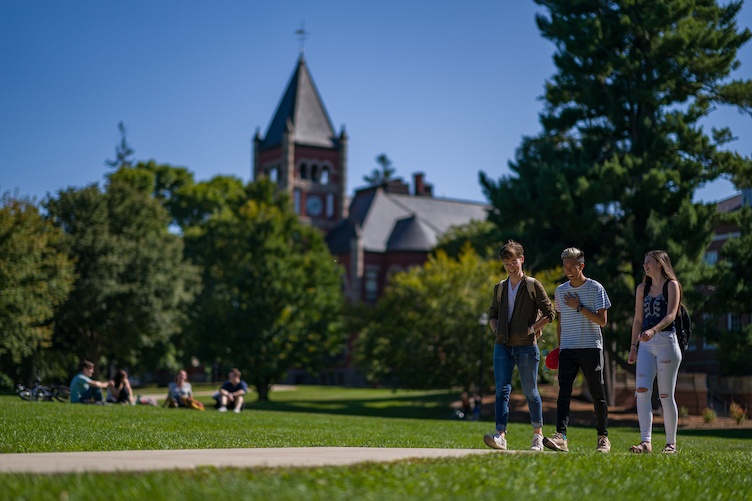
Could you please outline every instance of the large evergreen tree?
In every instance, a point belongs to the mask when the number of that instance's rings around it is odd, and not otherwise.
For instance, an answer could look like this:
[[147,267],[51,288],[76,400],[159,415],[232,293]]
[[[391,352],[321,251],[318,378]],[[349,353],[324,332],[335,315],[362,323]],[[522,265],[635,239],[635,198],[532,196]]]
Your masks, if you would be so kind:
[[748,113],[752,110],[752,82],[731,80],[732,71],[738,67],[737,50],[750,39],[750,30],[737,28],[736,18],[742,2],[731,2],[721,7],[713,0],[621,0],[617,1],[535,0],[548,11],[536,18],[542,35],[554,43],[557,72],[546,86],[541,135],[524,139],[510,168],[513,174],[494,181],[481,172],[481,183],[494,208],[489,219],[498,227],[499,242],[513,237],[525,242],[526,249],[550,267],[559,263],[559,251],[573,244],[588,253],[586,273],[604,283],[614,303],[607,328],[618,331],[621,347],[626,349],[631,320],[635,283],[641,279],[644,252],[659,247],[668,251],[688,292],[696,279],[700,262],[711,236],[712,206],[692,202],[696,189],[724,174],[743,177],[752,169],[750,159],[725,149],[733,134],[726,128],[707,134],[701,120],[718,105],[733,105]]

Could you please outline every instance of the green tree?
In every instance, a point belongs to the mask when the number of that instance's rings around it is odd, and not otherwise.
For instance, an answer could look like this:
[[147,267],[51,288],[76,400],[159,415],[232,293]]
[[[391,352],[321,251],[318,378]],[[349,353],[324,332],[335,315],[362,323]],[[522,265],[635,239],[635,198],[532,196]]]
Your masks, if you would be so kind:
[[608,332],[619,334],[609,349],[628,348],[634,289],[641,277],[644,252],[656,248],[667,249],[688,292],[698,278],[701,259],[710,240],[713,206],[691,202],[696,189],[723,174],[741,175],[752,169],[751,159],[725,149],[733,137],[729,129],[714,130],[708,137],[701,122],[717,105],[732,105],[747,113],[752,109],[752,81],[731,80],[731,72],[738,67],[737,50],[751,38],[749,29],[738,30],[736,20],[742,2],[731,2],[722,7],[710,0],[601,1],[535,0],[549,12],[536,18],[543,36],[554,43],[557,72],[546,86],[541,135],[524,139],[510,168],[513,174],[495,182],[481,172],[481,185],[495,209],[488,218],[498,227],[499,240],[513,238],[525,242],[526,249],[543,259],[544,268],[558,264],[560,250],[573,244],[588,253],[586,273],[604,284],[615,306],[609,313]]
[[[704,333],[709,340],[718,344],[718,362],[723,375],[752,375],[752,367],[749,361],[749,356],[752,351],[752,324],[736,329],[718,329],[720,319],[725,325],[725,317],[730,313],[741,315],[752,311],[752,209],[746,207],[740,211],[727,215],[731,222],[739,226],[741,236],[727,240],[721,251],[722,258],[712,270],[708,284],[713,284],[713,291],[705,310],[709,315],[700,323],[705,327]],[[694,316],[696,321],[701,319]]]
[[162,367],[176,368],[176,346],[173,342],[181,331],[185,320],[185,310],[193,298],[198,281],[198,272],[184,261],[182,239],[168,232],[169,214],[151,195],[150,187],[138,187],[115,176],[102,192],[96,184],[80,189],[68,188],[46,202],[46,208],[52,221],[64,231],[67,252],[76,262],[76,279],[73,291],[58,312],[55,333],[56,348],[76,354],[78,358],[127,366],[134,370],[151,370]]
[[67,297],[73,281],[73,265],[61,248],[62,232],[43,218],[36,205],[29,200],[3,193],[0,207],[0,333],[0,386],[9,386],[12,381],[27,381],[41,371],[41,367],[33,367],[31,358],[51,343],[54,311]]
[[494,284],[498,279],[498,264],[483,260],[467,245],[455,261],[440,250],[422,267],[394,274],[386,291],[360,327],[356,348],[357,365],[363,369],[368,379],[375,382],[413,388],[445,388],[453,386],[468,388],[479,383],[479,365],[483,359],[485,386],[492,385],[492,353],[494,341],[490,329],[479,325],[479,316],[488,311]]
[[380,167],[373,169],[370,175],[364,175],[363,180],[370,185],[377,185],[388,182],[394,178],[395,170],[392,166],[392,162],[384,152],[376,157],[376,161]]
[[172,217],[173,223],[179,225],[183,230],[200,224],[212,215],[227,210],[236,209],[245,202],[247,195],[242,180],[233,176],[216,176],[205,182],[196,183],[192,173],[186,168],[157,163],[151,160],[147,162],[138,162],[135,167],[121,169],[113,175],[143,189],[151,191],[153,196],[163,204]]
[[118,129],[120,137],[120,141],[116,148],[116,156],[114,160],[106,160],[105,164],[113,168],[126,168],[132,166],[133,162],[132,158],[134,151],[127,142],[126,133],[126,128],[124,122],[120,121],[118,125]]
[[450,227],[447,232],[440,236],[435,248],[432,252],[442,251],[446,252],[448,256],[456,258],[467,244],[471,245],[480,255],[486,258],[492,259],[496,258],[500,245],[497,239],[498,235],[494,224],[488,221],[472,221],[462,225]]
[[[340,270],[330,254],[320,231],[301,223],[291,210],[289,198],[266,179],[248,185],[244,202],[235,206],[229,204],[220,210],[214,210],[198,224],[185,229],[187,254],[202,268],[204,289],[197,299],[193,316],[193,351],[203,359],[240,367],[246,380],[257,388],[260,400],[267,400],[271,385],[280,381],[290,368],[297,367],[313,372],[321,368],[326,356],[340,353],[345,343],[341,317],[343,304]],[[205,194],[224,184],[215,180],[207,183]]]

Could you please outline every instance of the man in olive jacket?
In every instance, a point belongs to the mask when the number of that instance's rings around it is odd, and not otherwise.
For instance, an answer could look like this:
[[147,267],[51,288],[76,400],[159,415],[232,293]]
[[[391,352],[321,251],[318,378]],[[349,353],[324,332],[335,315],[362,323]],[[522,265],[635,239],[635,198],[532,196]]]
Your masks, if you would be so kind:
[[511,240],[498,252],[502,263],[509,276],[495,286],[489,314],[491,327],[495,333],[496,339],[493,358],[496,393],[495,411],[496,419],[496,432],[484,435],[484,441],[490,448],[506,450],[507,446],[506,434],[509,415],[509,402],[514,365],[518,367],[523,391],[527,399],[533,433],[531,450],[543,451],[543,432],[542,402],[537,386],[537,378],[540,356],[537,340],[544,325],[553,321],[555,317],[555,310],[541,283],[523,273],[524,250],[522,245]]

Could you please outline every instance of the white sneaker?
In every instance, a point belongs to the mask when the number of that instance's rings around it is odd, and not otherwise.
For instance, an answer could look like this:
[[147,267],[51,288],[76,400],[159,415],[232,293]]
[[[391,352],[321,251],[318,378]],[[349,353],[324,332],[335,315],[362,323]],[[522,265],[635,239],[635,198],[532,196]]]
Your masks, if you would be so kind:
[[533,437],[532,444],[530,450],[535,451],[543,451],[543,436],[540,434],[534,434]]
[[220,407],[219,407],[218,411],[221,412],[226,412],[227,410],[226,406],[222,406]]
[[240,413],[241,411],[242,410],[238,407],[237,407],[232,411],[235,413]]
[[507,450],[507,441],[498,431],[493,434],[489,433],[484,436],[484,441],[486,445],[492,448],[502,450]]

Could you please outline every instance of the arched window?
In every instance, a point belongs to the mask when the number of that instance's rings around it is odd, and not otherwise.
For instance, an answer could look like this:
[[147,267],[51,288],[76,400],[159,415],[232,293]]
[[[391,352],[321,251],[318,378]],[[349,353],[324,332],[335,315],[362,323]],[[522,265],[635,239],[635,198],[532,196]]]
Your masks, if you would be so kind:
[[311,181],[315,183],[318,183],[320,179],[320,173],[319,166],[316,164],[312,164],[311,169]]
[[277,166],[269,166],[271,167],[267,167],[266,172],[267,177],[274,183],[276,184],[278,181],[278,170]]
[[320,178],[320,184],[324,185],[328,185],[330,181],[329,176],[330,176],[328,167],[323,167],[321,171]]
[[308,179],[309,172],[308,171],[308,167],[306,163],[301,163],[299,167],[299,178],[302,179]]

